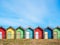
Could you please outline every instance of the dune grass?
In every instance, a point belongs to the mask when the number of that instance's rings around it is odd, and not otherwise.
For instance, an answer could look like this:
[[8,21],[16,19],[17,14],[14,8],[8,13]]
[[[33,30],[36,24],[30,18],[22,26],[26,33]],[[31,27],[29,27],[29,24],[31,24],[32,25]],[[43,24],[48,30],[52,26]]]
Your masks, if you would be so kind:
[[60,45],[60,40],[51,39],[47,40],[43,39],[37,39],[39,40],[35,39],[19,39],[21,40],[18,39],[16,40],[0,40],[0,45]]

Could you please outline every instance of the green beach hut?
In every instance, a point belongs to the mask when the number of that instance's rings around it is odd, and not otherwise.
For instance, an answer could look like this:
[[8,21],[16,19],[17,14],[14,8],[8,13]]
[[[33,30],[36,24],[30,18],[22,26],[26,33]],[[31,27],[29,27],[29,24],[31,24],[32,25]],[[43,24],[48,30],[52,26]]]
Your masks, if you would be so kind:
[[56,27],[53,31],[53,38],[56,39],[60,39],[60,27]]
[[16,39],[23,39],[24,37],[24,33],[25,33],[23,28],[22,27],[18,27],[16,30]]

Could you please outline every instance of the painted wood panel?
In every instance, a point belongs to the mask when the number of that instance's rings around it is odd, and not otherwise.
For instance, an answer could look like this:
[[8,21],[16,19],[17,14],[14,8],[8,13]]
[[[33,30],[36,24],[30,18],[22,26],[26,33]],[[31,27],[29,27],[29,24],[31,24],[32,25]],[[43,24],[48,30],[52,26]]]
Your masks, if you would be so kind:
[[[6,31],[6,38],[9,39],[15,39],[15,30],[11,27],[9,27]],[[11,37],[10,38],[10,36],[11,36]]]
[[[47,36],[48,36],[48,39],[53,39],[53,30],[50,27],[48,27],[44,29],[44,33],[46,32],[46,38],[47,38]],[[45,36],[45,33],[44,36]],[[47,32],[49,32],[47,33]],[[47,35],[48,34],[48,35]]]
[[25,36],[25,32],[23,28],[22,27],[18,27],[16,30],[16,39],[23,39]]
[[34,35],[34,33],[33,29],[29,27],[29,28],[26,29],[25,34],[25,38],[33,39]]
[[2,27],[0,27],[0,39],[5,39],[6,37],[6,30]]
[[54,36],[54,39],[57,39],[55,38],[60,39],[60,27],[55,27],[57,28],[53,29],[53,33],[56,32],[57,32],[56,35],[52,35]]
[[[39,28],[41,27],[36,27],[38,28],[35,28],[34,33],[34,38],[37,39],[43,39],[43,29]],[[36,34],[36,32],[37,32],[37,33]]]

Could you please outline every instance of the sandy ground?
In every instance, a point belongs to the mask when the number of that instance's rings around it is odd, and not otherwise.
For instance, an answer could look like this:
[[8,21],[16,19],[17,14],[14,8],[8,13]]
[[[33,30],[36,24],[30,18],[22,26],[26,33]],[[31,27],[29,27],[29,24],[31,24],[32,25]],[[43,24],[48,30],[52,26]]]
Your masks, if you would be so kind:
[[44,40],[46,39],[19,39],[15,40],[0,40],[0,45],[60,45],[60,40],[54,39]]

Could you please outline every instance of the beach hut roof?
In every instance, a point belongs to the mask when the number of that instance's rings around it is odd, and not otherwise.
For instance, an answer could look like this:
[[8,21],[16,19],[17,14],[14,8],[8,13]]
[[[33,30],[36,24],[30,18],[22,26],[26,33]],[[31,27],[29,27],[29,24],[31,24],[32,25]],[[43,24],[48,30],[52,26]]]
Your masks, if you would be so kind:
[[1,25],[0,29],[4,29],[3,30],[6,31],[5,28],[3,28]]
[[7,28],[7,30],[11,28],[14,32],[16,30],[14,28],[10,26],[10,27]]
[[29,29],[29,28],[33,29],[33,27],[32,26],[28,26],[24,29]]
[[44,29],[54,30],[52,28],[48,27],[46,28]]
[[42,28],[38,26],[37,28],[34,29],[39,29],[44,30]]
[[34,30],[30,27],[26,28],[29,29]]
[[24,30],[24,28],[20,26],[15,30],[19,29]]
[[57,27],[53,29],[58,29],[60,32],[60,27],[57,26]]

